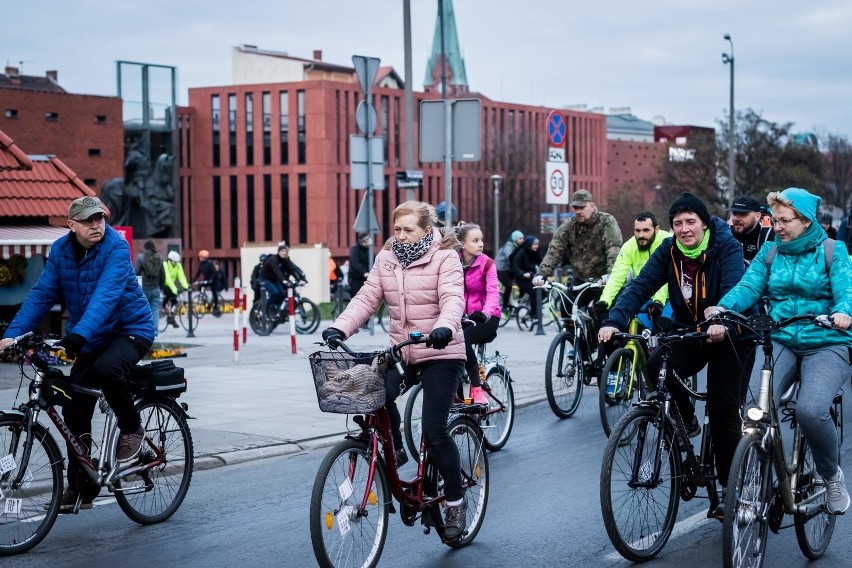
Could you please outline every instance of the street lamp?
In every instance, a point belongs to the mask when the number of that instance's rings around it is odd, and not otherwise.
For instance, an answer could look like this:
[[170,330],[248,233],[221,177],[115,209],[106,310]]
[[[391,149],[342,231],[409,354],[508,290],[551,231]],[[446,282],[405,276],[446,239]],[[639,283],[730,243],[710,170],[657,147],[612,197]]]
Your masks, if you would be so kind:
[[499,209],[500,184],[502,177],[498,173],[491,176],[494,189],[494,233],[495,244],[494,253],[495,257],[500,247]]
[[730,95],[729,118],[729,131],[728,135],[729,151],[728,163],[729,175],[729,180],[728,189],[730,193],[730,197],[733,198],[735,190],[735,160],[736,156],[735,143],[735,123],[734,100],[734,46],[730,34],[726,34],[722,37],[730,43],[730,55],[726,53],[722,53],[722,58],[723,64],[730,64]]

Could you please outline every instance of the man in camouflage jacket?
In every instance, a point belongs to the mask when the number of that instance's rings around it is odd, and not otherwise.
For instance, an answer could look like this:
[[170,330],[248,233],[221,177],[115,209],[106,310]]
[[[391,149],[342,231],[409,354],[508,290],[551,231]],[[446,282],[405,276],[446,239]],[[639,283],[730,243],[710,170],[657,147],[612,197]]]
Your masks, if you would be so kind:
[[539,268],[539,276],[535,277],[538,282],[543,282],[544,278],[551,276],[566,249],[570,252],[575,281],[584,281],[590,279],[600,280],[604,274],[608,274],[611,270],[622,244],[622,235],[616,219],[612,215],[598,210],[588,190],[581,189],[576,191],[570,204],[575,213],[573,218],[559,226],[554,235],[547,252]]

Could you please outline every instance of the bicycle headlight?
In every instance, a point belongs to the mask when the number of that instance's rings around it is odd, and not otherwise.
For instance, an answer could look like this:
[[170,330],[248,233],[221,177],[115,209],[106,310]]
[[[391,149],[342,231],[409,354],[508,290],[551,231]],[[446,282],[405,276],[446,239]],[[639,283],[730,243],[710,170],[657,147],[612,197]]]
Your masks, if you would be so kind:
[[764,416],[763,410],[758,407],[752,407],[747,410],[746,414],[749,419],[753,421],[761,421]]

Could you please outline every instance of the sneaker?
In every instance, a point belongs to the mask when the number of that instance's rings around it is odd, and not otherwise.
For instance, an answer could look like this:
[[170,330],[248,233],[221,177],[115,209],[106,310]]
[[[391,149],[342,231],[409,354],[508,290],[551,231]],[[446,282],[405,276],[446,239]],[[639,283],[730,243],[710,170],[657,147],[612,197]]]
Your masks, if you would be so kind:
[[122,463],[130,461],[138,455],[141,449],[145,434],[144,428],[140,426],[137,431],[131,434],[121,434],[119,441],[116,456],[118,462]]
[[[621,381],[621,384],[618,384],[618,376],[616,372],[610,372],[607,378],[606,401],[611,403],[619,401],[623,397],[625,388],[624,381]],[[615,389],[617,385],[618,390]]]
[[850,498],[847,490],[845,486],[843,471],[839,468],[834,476],[825,478],[827,496],[826,507],[828,514],[839,515],[844,514],[850,506]]
[[454,506],[447,506],[445,512],[445,517],[444,538],[447,540],[454,540],[461,537],[466,527],[466,521],[467,505],[464,499],[461,504]]
[[171,327],[178,328],[179,326],[174,317],[172,317],[168,319],[168,323],[173,326]]
[[689,438],[693,438],[699,436],[701,433],[701,426],[696,416],[694,416],[692,422],[687,428],[687,434]]
[[[62,494],[59,513],[64,514],[71,513],[73,510],[77,502],[79,493],[71,489],[66,489]],[[92,500],[88,500],[84,498],[81,503],[79,509],[82,510],[87,510],[93,508]],[[44,510],[49,510],[51,504],[47,502],[44,506]]]
[[487,396],[482,387],[471,386],[470,389],[469,395],[472,400],[473,404],[488,404]]
[[397,468],[400,468],[408,462],[409,458],[407,454],[403,448],[401,448],[397,450],[396,449],[394,454]]

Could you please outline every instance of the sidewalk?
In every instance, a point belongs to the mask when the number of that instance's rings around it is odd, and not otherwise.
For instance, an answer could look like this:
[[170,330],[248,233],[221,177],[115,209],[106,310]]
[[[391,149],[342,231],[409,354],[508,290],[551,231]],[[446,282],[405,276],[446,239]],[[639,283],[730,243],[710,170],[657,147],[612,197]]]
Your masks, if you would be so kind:
[[[290,338],[286,324],[266,337],[255,336],[249,328],[247,344],[240,344],[239,361],[233,362],[233,315],[227,314],[218,319],[208,315],[201,320],[194,338],[187,338],[186,330],[171,328],[158,336],[158,341],[185,344],[187,357],[175,359],[176,364],[185,368],[189,390],[178,400],[188,404],[193,438],[197,470],[297,452],[334,443],[347,428],[347,415],[322,413],[318,408],[313,380],[307,358],[308,354],[319,349],[320,332],[332,322],[324,320],[314,335],[297,335],[298,354],[291,355]],[[507,363],[513,382],[516,406],[523,406],[544,400],[544,361],[555,331],[549,330],[544,337],[520,331],[514,321],[499,330],[498,337],[489,347],[509,356]],[[10,408],[16,396],[19,373],[15,365],[0,363],[0,409]],[[388,335],[377,327],[375,335],[363,330],[348,340],[349,346],[363,350],[379,350],[387,345]],[[403,396],[397,401],[402,411],[405,400]],[[98,433],[97,415],[93,430]]]

